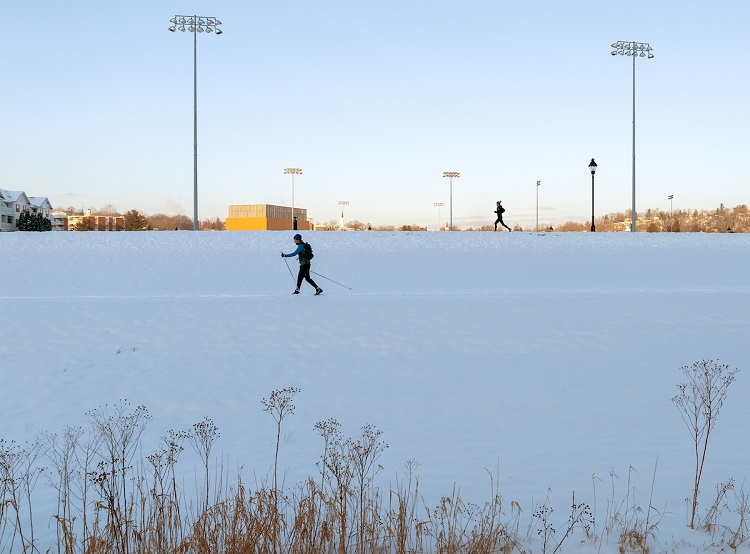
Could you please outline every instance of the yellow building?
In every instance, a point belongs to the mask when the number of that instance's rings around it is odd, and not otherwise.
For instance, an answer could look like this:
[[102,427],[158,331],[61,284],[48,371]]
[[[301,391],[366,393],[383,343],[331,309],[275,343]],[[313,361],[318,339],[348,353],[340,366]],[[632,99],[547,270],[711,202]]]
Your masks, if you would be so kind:
[[[293,230],[292,213],[292,208],[288,207],[263,204],[254,204],[252,205],[229,205],[229,213],[225,225],[226,231],[257,230]],[[307,219],[307,209],[294,208],[294,215],[297,220],[297,230],[309,230],[313,227]]]

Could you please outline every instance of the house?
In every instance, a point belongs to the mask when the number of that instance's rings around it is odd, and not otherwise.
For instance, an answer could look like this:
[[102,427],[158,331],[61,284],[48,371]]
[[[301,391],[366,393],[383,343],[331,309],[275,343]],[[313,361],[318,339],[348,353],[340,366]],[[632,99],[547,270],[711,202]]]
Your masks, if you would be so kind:
[[50,219],[50,215],[53,209],[51,204],[47,197],[28,197],[29,201],[29,209],[34,213],[41,214],[45,219]]
[[26,212],[37,213],[48,219],[49,219],[53,208],[47,197],[28,197],[24,191],[11,191],[4,189],[0,189],[0,231],[18,231],[18,222],[22,213]]
[[4,232],[17,230],[18,220],[22,212],[28,210],[30,204],[29,199],[23,191],[11,191],[0,188],[0,231]]

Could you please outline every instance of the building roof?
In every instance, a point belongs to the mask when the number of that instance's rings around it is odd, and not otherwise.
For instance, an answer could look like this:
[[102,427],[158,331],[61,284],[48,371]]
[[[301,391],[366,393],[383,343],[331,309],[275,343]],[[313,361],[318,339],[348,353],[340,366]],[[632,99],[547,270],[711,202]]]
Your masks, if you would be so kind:
[[25,197],[28,201],[28,195],[27,197],[24,191],[11,191],[4,189],[0,189],[0,198],[7,202],[17,202],[21,197]]
[[47,208],[52,209],[52,206],[47,197],[28,197],[30,205],[41,208]]

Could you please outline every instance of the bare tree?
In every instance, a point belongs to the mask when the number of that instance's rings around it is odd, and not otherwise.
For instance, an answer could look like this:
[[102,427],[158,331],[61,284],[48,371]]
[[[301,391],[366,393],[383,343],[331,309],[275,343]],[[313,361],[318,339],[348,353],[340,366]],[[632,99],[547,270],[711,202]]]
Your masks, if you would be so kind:
[[88,476],[99,488],[108,517],[108,526],[112,532],[115,545],[119,554],[127,554],[129,550],[130,533],[132,525],[132,519],[128,504],[127,486],[128,480],[127,476],[131,468],[131,463],[140,443],[140,437],[151,418],[145,406],[137,406],[132,413],[127,413],[131,405],[126,401],[121,401],[110,411],[107,406],[89,411],[87,415],[93,426],[100,435],[105,452],[95,471]]
[[107,204],[101,208],[92,212],[96,215],[109,216],[120,216],[122,215],[113,204]]
[[209,502],[209,486],[210,482],[209,475],[209,462],[210,454],[213,444],[220,435],[218,427],[214,423],[212,419],[204,416],[204,420],[193,425],[193,432],[187,436],[193,448],[200,456],[204,466],[205,474],[205,498],[204,511],[208,510]]
[[694,443],[694,456],[695,468],[691,512],[690,527],[694,529],[698,500],[699,488],[707,452],[708,442],[715,425],[721,408],[726,398],[728,387],[734,380],[738,370],[711,360],[702,360],[681,368],[688,381],[677,385],[679,393],[671,399],[678,409]]

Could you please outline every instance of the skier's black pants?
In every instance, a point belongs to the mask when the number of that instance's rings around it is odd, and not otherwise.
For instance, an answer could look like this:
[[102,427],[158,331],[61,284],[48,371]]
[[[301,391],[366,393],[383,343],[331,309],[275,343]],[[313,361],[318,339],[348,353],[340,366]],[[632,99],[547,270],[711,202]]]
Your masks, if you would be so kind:
[[299,289],[302,283],[303,279],[304,279],[310,284],[317,289],[318,287],[316,283],[312,279],[310,276],[310,264],[301,264],[299,270],[297,281],[297,289]]
[[510,231],[511,230],[508,226],[504,224],[502,217],[500,217],[495,221],[494,226],[495,224],[495,229],[497,229],[497,224],[499,223],[504,227]]

